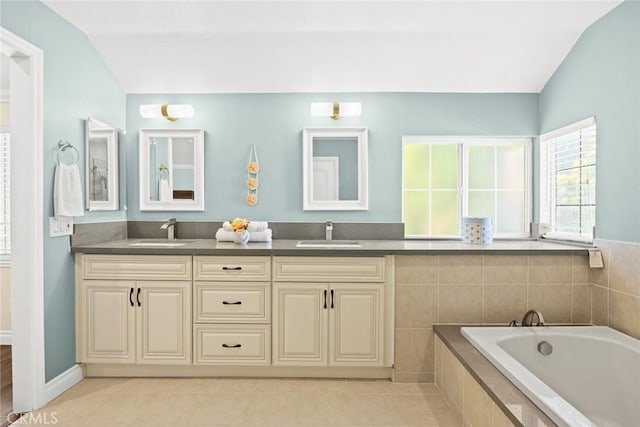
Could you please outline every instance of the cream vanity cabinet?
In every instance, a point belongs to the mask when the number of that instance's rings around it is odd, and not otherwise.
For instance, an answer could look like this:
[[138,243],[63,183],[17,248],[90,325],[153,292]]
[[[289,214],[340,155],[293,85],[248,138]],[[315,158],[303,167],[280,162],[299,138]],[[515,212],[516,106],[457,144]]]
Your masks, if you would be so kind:
[[195,365],[269,365],[271,349],[271,265],[269,256],[194,256],[194,343],[193,348]]
[[367,366],[380,367],[385,366],[385,257],[273,257],[273,314],[273,364],[284,366]]
[[153,364],[191,364],[191,289],[192,265],[190,256],[104,255],[76,254],[76,318],[77,358],[79,362],[90,363]]

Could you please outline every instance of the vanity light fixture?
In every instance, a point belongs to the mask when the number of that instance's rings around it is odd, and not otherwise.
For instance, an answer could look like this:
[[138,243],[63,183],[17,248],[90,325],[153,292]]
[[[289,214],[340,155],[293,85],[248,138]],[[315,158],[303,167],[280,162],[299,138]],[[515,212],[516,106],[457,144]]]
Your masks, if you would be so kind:
[[139,110],[141,116],[145,118],[164,118],[170,121],[175,121],[179,118],[192,118],[194,114],[193,106],[189,104],[170,104],[172,105],[164,104],[154,104],[150,105],[140,105]]
[[360,102],[349,102],[345,103],[331,102],[321,103],[311,103],[311,116],[328,116],[335,120],[339,120],[341,117],[354,116],[360,116],[362,108]]

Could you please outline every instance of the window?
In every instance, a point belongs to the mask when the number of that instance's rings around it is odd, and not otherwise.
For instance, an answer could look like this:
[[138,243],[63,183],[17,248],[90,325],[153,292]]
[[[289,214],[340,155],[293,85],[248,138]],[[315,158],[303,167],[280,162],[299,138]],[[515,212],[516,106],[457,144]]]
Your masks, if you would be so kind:
[[530,176],[531,140],[524,138],[463,138],[403,137],[403,186],[402,218],[405,225],[405,234],[407,238],[434,237],[453,238],[460,237],[461,216],[492,217],[495,237],[524,237],[529,235],[530,209]]
[[10,135],[4,132],[0,132],[0,264],[5,264],[9,262],[10,248],[10,224],[9,222],[10,216],[9,205],[10,199],[9,148]]
[[541,136],[541,168],[540,177],[541,199],[541,222],[550,224],[550,231],[544,237],[584,241],[592,241],[595,224],[595,212],[596,200],[595,196],[596,172],[596,125],[594,117],[582,121],[545,134]]

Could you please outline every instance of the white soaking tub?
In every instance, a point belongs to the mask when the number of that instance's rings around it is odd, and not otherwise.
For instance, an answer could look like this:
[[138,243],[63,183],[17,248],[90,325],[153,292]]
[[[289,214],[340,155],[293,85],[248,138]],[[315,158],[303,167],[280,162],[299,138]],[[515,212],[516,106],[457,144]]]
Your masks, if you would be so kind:
[[587,326],[547,326],[539,327],[461,327],[462,334],[512,382],[555,422],[561,426],[640,427],[640,341],[607,327]]

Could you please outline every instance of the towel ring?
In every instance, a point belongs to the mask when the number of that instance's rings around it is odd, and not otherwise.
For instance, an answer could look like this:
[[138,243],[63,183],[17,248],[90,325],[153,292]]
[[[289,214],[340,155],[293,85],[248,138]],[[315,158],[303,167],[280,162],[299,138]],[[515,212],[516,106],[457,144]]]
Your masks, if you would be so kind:
[[68,148],[70,148],[75,152],[76,158],[74,162],[68,164],[76,164],[79,162],[80,156],[79,152],[75,146],[68,142],[64,140],[59,140],[58,142],[57,163],[60,164],[62,163],[60,159],[60,153],[64,151]]

